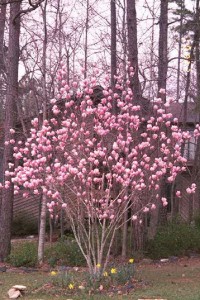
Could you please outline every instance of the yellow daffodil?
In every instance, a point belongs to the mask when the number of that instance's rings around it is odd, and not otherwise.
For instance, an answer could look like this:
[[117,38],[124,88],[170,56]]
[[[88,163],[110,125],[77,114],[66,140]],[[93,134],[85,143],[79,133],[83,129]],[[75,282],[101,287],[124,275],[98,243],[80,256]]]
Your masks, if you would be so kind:
[[70,283],[68,286],[68,288],[71,289],[69,290],[74,289],[74,284]]
[[116,274],[117,273],[117,269],[116,268],[112,268],[111,270],[111,274]]
[[105,271],[103,274],[104,277],[107,277],[108,276],[108,272]]
[[97,268],[101,268],[101,264],[97,264],[96,266]]
[[51,276],[56,276],[57,274],[57,272],[55,271],[51,271],[50,275],[51,273]]
[[132,263],[130,264],[134,263],[134,258],[130,258],[129,261],[129,263]]

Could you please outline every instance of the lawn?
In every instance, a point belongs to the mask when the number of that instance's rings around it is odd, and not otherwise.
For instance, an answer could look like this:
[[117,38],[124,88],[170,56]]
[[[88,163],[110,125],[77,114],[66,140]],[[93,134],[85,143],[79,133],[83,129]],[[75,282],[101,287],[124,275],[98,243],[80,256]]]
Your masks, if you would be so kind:
[[63,300],[71,299],[76,300],[87,300],[91,299],[98,300],[104,300],[112,298],[117,300],[118,299],[136,300],[142,298],[163,298],[169,300],[200,300],[200,259],[196,258],[189,259],[185,258],[173,263],[139,264],[136,265],[136,279],[140,281],[141,279],[141,285],[134,290],[133,289],[129,295],[105,294],[102,291],[102,295],[86,295],[85,293],[81,293],[74,295],[73,292],[67,291],[63,291],[63,296],[59,295],[59,289],[52,287],[51,282],[52,278],[49,273],[45,272],[24,273],[14,272],[10,270],[4,273],[0,273],[0,289],[1,299],[8,299],[7,292],[12,285],[18,284],[27,285],[27,290],[24,299],[29,300],[33,299],[38,300],[56,299]]

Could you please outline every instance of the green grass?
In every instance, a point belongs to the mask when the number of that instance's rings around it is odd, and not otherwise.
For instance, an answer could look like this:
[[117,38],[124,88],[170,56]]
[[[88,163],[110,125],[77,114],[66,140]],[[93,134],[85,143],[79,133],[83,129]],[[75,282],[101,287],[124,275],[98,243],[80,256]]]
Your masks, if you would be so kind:
[[[144,297],[160,298],[162,297],[169,300],[200,300],[200,290],[199,286],[200,278],[200,260],[196,259],[192,259],[188,260],[186,259],[175,264],[151,265],[140,265],[136,266],[136,278],[142,280],[142,286],[128,295],[113,295],[112,298],[118,300],[120,299],[135,300]],[[49,273],[31,273],[23,274],[10,272],[0,273],[0,291],[1,299],[8,299],[7,294],[8,289],[12,287],[12,285],[18,284],[27,285],[27,291],[24,299],[29,300],[33,299],[36,300],[54,300],[52,299],[65,300],[69,299],[78,300],[106,300],[111,298],[109,295],[91,295],[91,296],[80,293],[76,295],[66,290],[62,289],[63,296],[59,295],[61,290],[55,287],[56,288],[49,287],[48,283],[51,282],[52,278]]]

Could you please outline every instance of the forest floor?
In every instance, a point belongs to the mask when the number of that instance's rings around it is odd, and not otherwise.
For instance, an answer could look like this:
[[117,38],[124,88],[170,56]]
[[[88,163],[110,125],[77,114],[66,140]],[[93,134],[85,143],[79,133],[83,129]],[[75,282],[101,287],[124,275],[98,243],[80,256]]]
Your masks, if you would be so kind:
[[[0,300],[8,299],[7,292],[12,286],[18,284],[27,286],[27,289],[23,298],[23,299],[28,300],[32,299],[37,300],[55,299],[62,300],[104,300],[112,298],[117,300],[122,299],[132,300],[145,299],[187,300],[200,300],[200,258],[196,257],[190,258],[184,257],[172,262],[149,262],[145,260],[135,264],[136,271],[133,283],[133,288],[125,292],[119,287],[113,292],[109,290],[109,292],[103,289],[98,293],[89,293],[85,291],[81,291],[65,289],[58,287],[52,285],[52,277],[46,266],[37,270],[28,270],[21,268],[14,268],[6,264],[6,272],[0,272]],[[80,273],[87,271],[83,268],[78,270]],[[1,263],[0,268],[3,266]]]

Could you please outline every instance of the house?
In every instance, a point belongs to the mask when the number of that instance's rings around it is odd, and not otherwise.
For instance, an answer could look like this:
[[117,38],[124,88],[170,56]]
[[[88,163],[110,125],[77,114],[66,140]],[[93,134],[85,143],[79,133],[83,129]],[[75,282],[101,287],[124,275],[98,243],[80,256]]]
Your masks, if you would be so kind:
[[[191,221],[193,216],[200,214],[200,195],[199,186],[197,183],[197,189],[195,194],[188,194],[185,190],[194,182],[198,182],[199,174],[200,170],[197,170],[200,166],[199,162],[197,160],[199,149],[197,151],[197,138],[193,136],[194,129],[196,124],[200,122],[200,114],[196,108],[196,103],[192,102],[187,103],[187,113],[184,112],[184,103],[173,102],[168,109],[168,111],[173,113],[173,117],[178,119],[179,125],[185,130],[189,131],[192,136],[190,140],[184,145],[183,153],[185,158],[187,158],[187,167],[186,171],[181,173],[177,178],[175,184],[168,184],[167,189],[167,196],[169,204],[168,207],[168,217],[180,216],[182,220],[187,221]],[[176,191],[181,191],[181,198],[176,197]]]

